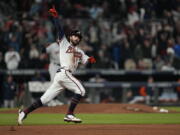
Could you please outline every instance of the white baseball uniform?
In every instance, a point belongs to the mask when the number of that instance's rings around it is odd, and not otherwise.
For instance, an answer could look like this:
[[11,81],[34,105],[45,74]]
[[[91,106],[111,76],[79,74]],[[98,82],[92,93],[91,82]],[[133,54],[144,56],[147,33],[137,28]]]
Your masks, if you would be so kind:
[[56,74],[53,82],[49,88],[47,90],[42,96],[41,99],[40,97],[42,103],[45,104],[52,100],[54,98],[65,88],[66,88],[72,91],[77,94],[79,94],[83,96],[85,95],[85,90],[80,81],[75,78],[72,74],[77,68],[79,63],[85,64],[88,60],[89,56],[85,55],[83,51],[77,47],[71,45],[69,41],[68,42],[65,36],[64,36],[59,44],[59,56],[61,68],[59,70]]
[[57,71],[60,67],[59,54],[59,46],[57,42],[55,42],[51,44],[46,48],[46,51],[49,55],[50,62],[49,66],[49,70],[50,78],[51,82],[52,82]]

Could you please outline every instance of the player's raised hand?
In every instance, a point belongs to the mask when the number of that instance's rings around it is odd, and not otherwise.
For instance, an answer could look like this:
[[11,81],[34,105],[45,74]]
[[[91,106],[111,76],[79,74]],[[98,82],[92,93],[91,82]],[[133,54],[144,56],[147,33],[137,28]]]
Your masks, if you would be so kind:
[[90,57],[89,57],[88,61],[93,64],[94,63],[96,63],[96,59],[92,56]]
[[58,12],[56,10],[54,4],[53,7],[48,10],[50,11],[48,11],[51,15],[52,16],[56,18],[57,16],[58,18]]

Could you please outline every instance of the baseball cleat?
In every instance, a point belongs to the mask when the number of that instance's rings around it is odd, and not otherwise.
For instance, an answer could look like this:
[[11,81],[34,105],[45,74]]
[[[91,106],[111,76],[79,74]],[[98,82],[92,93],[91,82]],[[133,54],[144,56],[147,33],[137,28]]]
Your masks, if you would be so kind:
[[19,110],[18,115],[18,125],[22,125],[24,123],[22,121],[26,118],[26,114],[21,110]]
[[68,122],[81,123],[82,122],[81,119],[77,118],[73,115],[68,114],[68,115],[65,116],[64,121]]

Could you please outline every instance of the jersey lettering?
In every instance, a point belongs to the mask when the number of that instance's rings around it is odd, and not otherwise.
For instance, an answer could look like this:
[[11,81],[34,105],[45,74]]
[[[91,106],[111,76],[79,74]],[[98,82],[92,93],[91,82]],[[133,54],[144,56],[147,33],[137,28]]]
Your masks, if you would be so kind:
[[71,46],[69,46],[66,52],[67,53],[73,53],[74,52],[74,48]]
[[79,52],[74,52],[74,57],[80,58],[81,60],[82,54]]
[[66,52],[67,53],[73,53],[74,55],[74,57],[81,58],[82,56],[83,55],[79,52],[76,52],[74,48],[71,46],[69,46]]

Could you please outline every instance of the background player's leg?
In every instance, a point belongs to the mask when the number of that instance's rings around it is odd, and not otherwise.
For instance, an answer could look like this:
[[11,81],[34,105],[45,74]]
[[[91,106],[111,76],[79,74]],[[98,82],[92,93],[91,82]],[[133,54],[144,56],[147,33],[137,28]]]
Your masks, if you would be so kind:
[[54,64],[51,63],[49,66],[49,71],[50,77],[50,81],[53,82],[55,75],[57,71],[57,69]]
[[7,108],[8,108],[8,100],[4,100],[4,107]]

